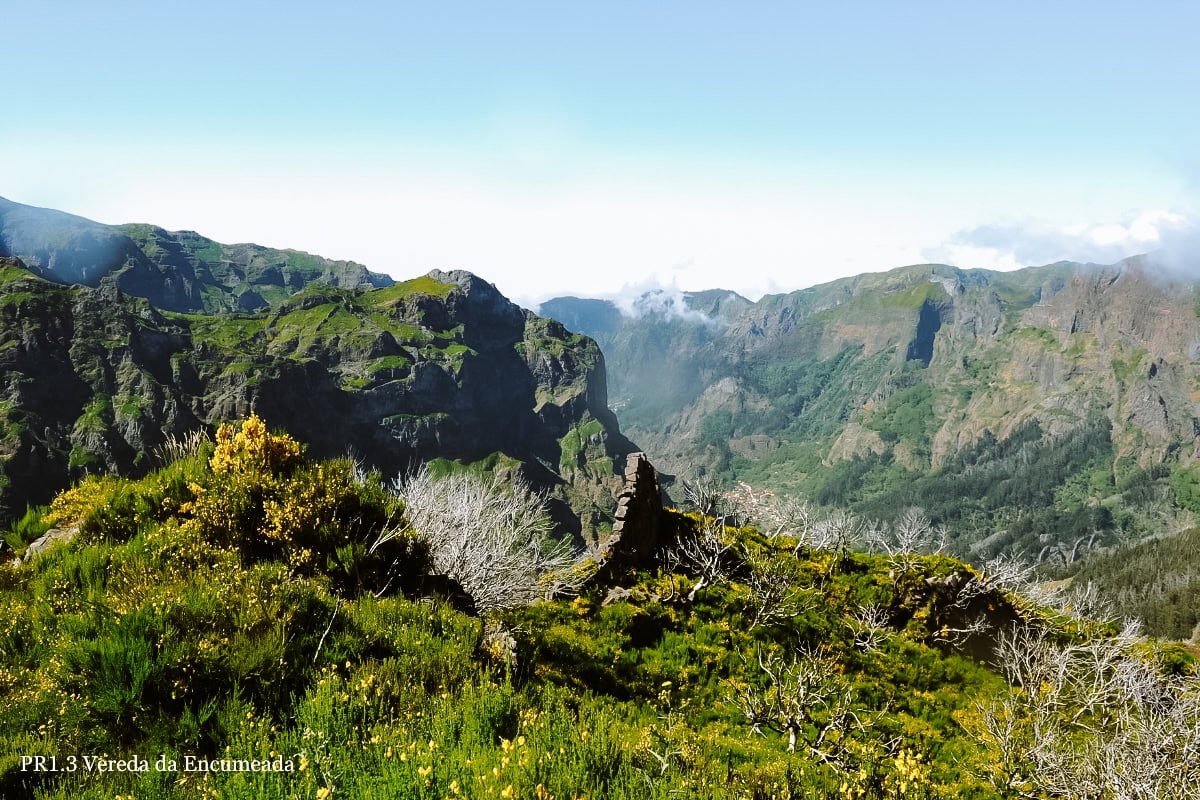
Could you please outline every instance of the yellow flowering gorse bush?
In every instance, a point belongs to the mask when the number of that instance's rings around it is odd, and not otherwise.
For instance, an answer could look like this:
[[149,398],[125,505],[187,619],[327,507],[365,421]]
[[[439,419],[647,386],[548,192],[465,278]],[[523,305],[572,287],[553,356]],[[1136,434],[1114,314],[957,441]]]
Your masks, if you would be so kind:
[[214,474],[239,473],[259,476],[283,471],[298,463],[301,456],[300,444],[287,434],[273,434],[267,431],[265,423],[254,413],[237,430],[229,423],[219,426],[216,436],[217,445],[210,462]]
[[271,433],[256,414],[239,425],[223,424],[217,431],[215,448],[209,463],[211,477],[205,484],[189,484],[194,500],[180,505],[180,513],[190,518],[184,524],[201,532],[210,542],[236,546],[248,560],[279,559],[299,575],[326,574],[350,594],[358,595],[366,588],[377,589],[387,582],[387,573],[402,564],[404,572],[416,576],[423,568],[423,548],[410,536],[393,534],[405,526],[400,505],[379,484],[356,482],[352,465],[346,460],[313,462],[304,458],[300,444],[286,434]]

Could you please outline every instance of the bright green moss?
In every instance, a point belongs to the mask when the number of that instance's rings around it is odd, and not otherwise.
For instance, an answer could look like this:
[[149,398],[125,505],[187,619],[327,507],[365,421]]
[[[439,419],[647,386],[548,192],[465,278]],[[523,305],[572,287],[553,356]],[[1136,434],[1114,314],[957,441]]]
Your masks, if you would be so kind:
[[12,292],[6,291],[0,295],[0,305],[7,306],[17,306],[34,299],[34,293],[23,291]]
[[392,286],[368,292],[364,296],[364,302],[378,307],[394,305],[398,302],[415,294],[422,294],[437,298],[445,298],[456,286],[452,283],[443,283],[428,276],[423,276],[398,283]]
[[31,272],[18,266],[10,264],[0,265],[0,284],[16,281],[33,280],[41,280]]
[[369,372],[373,373],[385,370],[403,370],[408,369],[411,365],[411,360],[405,356],[401,355],[392,355],[378,358],[370,362],[368,369]]
[[594,419],[589,419],[580,425],[573,428],[563,437],[559,440],[560,450],[560,470],[575,469],[583,465],[581,461],[581,455],[587,447],[589,438],[603,433],[604,429],[602,423]]

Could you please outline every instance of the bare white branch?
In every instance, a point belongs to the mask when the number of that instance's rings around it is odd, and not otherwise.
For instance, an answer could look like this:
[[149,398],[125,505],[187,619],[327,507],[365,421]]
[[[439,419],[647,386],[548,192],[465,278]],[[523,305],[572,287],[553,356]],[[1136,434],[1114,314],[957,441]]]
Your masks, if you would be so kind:
[[776,652],[768,656],[758,655],[758,664],[766,685],[744,685],[735,691],[736,702],[755,733],[766,727],[787,737],[789,753],[800,747],[812,757],[843,769],[848,756],[845,748],[851,729],[863,727],[852,706],[852,690],[838,674],[834,657],[817,650],[802,650],[788,661]]
[[212,440],[204,429],[197,428],[181,436],[173,434],[168,435],[164,442],[156,446],[151,453],[157,463],[164,465],[196,455],[204,444]]
[[686,480],[682,482],[682,486],[684,497],[702,516],[710,517],[722,516],[725,512],[723,505],[723,494],[715,480],[705,476],[700,476],[692,480]]
[[751,558],[748,582],[750,592],[751,630],[761,626],[786,622],[813,608],[818,601],[816,594],[797,585],[799,578],[795,561],[775,556]]
[[1043,630],[1025,627],[1003,632],[998,653],[1008,678],[1016,688],[1009,696],[980,707],[981,724],[976,734],[995,748],[1000,756],[991,776],[996,787],[1023,796],[1050,796],[1081,800],[1088,798],[1190,798],[1200,777],[1200,681],[1194,676],[1169,675],[1142,655],[1147,651],[1137,624],[1128,624],[1118,635],[1079,642],[1054,642]]
[[486,479],[465,472],[435,478],[425,467],[395,486],[396,493],[404,500],[410,526],[428,540],[435,572],[454,578],[472,598],[479,611],[525,606],[550,594],[576,587],[572,569],[579,560],[569,540],[552,538],[553,525],[538,496],[519,481],[510,485],[496,476]]
[[858,605],[847,622],[854,638],[855,646],[866,652],[873,652],[880,648],[888,636],[888,620],[886,610],[877,604]]
[[668,571],[680,571],[697,579],[687,597],[689,602],[694,601],[698,593],[707,586],[728,581],[741,560],[732,538],[726,536],[722,518],[705,517],[694,535],[683,534],[674,547],[668,549],[665,554],[665,564]]

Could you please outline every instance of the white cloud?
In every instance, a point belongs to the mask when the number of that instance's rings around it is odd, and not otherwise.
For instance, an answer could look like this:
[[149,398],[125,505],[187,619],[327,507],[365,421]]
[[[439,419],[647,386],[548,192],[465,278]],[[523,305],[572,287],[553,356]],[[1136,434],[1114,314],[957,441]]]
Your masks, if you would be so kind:
[[626,317],[640,317],[646,315],[656,315],[669,319],[686,319],[698,322],[707,322],[712,320],[702,312],[688,308],[684,293],[674,281],[666,286],[656,279],[652,278],[637,284],[626,284],[618,293],[607,296]]
[[[552,136],[533,139],[531,149],[471,160],[454,151],[407,151],[402,146],[312,151],[279,147],[211,150],[201,145],[92,145],[77,137],[44,145],[0,131],[0,195],[109,222],[150,222],[172,229],[190,229],[224,242],[250,241],[354,260],[402,279],[437,269],[470,269],[527,307],[557,295],[610,296],[622,285],[677,291],[725,288],[755,300],[764,293],[790,291],[844,276],[928,261],[1004,269],[1065,259],[1112,262],[1128,254],[1172,247],[1186,261],[1188,220],[1170,211],[1151,211],[1121,219],[1112,199],[1088,189],[1038,188],[1016,178],[883,169],[877,165],[820,164],[818,159],[785,169],[744,170],[739,162],[677,165],[599,158],[574,163]],[[1136,196],[1124,181],[1121,202],[1165,207],[1174,202],[1146,189]],[[1027,210],[1032,220],[996,225],[976,225],[1016,206]],[[1059,221],[1094,216],[1119,222],[1066,225]],[[525,142],[519,129],[509,138]]]
[[950,263],[962,267],[976,267],[1005,270],[1066,260],[1108,264],[1136,254],[1173,252],[1172,258],[1179,260],[1194,241],[1193,232],[1197,230],[1197,220],[1178,212],[1151,208],[1118,222],[1055,225],[1041,220],[1028,220],[1017,223],[983,225],[957,232],[942,245],[926,249],[923,253],[928,260]]
[[[516,188],[456,173],[391,170],[369,174],[323,175],[319,169],[258,175],[226,167],[176,173],[160,186],[119,185],[102,198],[87,196],[80,202],[41,195],[38,202],[105,222],[151,222],[172,229],[189,229],[226,243],[250,241],[277,247],[293,247],[333,258],[352,259],[402,279],[434,269],[467,269],[496,284],[504,294],[532,303],[562,294],[611,295],[616,287],[651,281],[688,290],[726,288],[754,298],[773,287],[801,288],[846,274],[895,267],[896,261],[863,244],[889,235],[875,215],[852,208],[821,207],[804,193],[764,196],[749,187],[696,187],[646,180],[594,180],[561,187]],[[8,191],[11,200],[27,201],[23,193]]]

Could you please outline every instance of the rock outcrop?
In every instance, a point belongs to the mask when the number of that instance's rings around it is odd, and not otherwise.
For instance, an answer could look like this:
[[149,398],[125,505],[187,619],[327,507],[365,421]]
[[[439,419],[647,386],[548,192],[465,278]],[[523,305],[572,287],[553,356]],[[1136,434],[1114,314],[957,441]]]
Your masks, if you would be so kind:
[[52,528],[47,531],[28,546],[20,559],[20,563],[27,564],[39,556],[49,551],[55,547],[72,541],[78,534],[79,530],[78,525],[65,528]]
[[354,454],[390,476],[436,457],[466,463],[487,459],[493,468],[514,470],[551,496],[558,521],[570,531],[611,518],[625,456],[635,448],[620,433],[605,400],[603,358],[594,342],[517,307],[485,281],[467,272],[439,272],[381,289],[365,290],[313,285],[279,303],[273,311],[253,314],[178,315],[161,312],[149,301],[126,294],[112,275],[93,287],[67,287],[41,280],[14,260],[0,269],[0,517],[21,514],[27,503],[44,502],[59,488],[89,472],[136,474],[150,466],[152,451],[171,437],[257,412],[270,426],[287,429],[319,457]]
[[619,494],[611,534],[604,545],[596,580],[601,583],[611,582],[625,573],[650,564],[663,543],[660,539],[663,500],[657,472],[644,453],[637,452],[628,456],[624,473],[624,485]]

